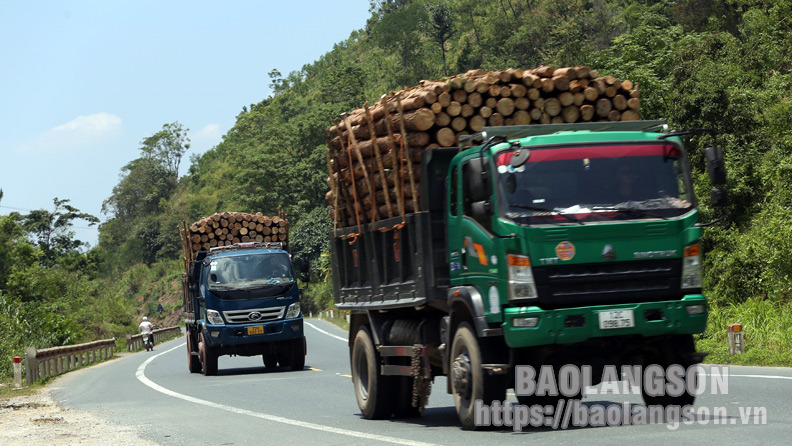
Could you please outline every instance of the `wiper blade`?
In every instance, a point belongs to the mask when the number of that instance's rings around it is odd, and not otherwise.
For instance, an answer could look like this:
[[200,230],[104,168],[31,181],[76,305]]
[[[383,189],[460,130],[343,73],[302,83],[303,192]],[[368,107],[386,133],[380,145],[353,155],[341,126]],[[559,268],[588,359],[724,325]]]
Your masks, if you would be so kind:
[[667,217],[653,213],[652,214],[651,210],[630,206],[594,206],[590,209],[597,211],[613,211],[649,216],[655,218],[659,218],[665,220],[669,219]]
[[530,206],[518,204],[509,204],[510,207],[514,207],[524,209],[550,213],[555,215],[559,215],[568,220],[576,223],[583,224],[583,222],[571,215],[559,212],[557,209],[553,209],[540,207]]

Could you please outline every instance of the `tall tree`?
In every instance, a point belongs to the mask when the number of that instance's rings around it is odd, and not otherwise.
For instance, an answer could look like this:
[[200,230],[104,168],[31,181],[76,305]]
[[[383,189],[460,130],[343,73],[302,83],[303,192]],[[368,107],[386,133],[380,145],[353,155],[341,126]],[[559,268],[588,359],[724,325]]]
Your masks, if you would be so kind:
[[53,201],[55,209],[51,212],[43,209],[31,211],[28,215],[23,217],[23,225],[26,231],[35,237],[39,247],[49,259],[53,260],[56,254],[64,254],[82,246],[83,242],[73,239],[73,234],[70,230],[75,219],[87,221],[89,226],[99,223],[99,219],[91,214],[85,213],[70,205],[68,199],[60,199],[56,197]]
[[447,76],[448,72],[446,57],[446,44],[454,33],[454,24],[452,15],[449,7],[444,3],[437,3],[428,5],[430,21],[428,28],[428,33],[432,39],[439,45],[442,54],[443,68],[443,74]]
[[183,155],[190,147],[190,140],[186,135],[189,129],[184,129],[182,125],[176,121],[172,123],[164,124],[162,130],[144,139],[142,143],[141,151],[144,158],[152,159],[177,177],[180,163]]

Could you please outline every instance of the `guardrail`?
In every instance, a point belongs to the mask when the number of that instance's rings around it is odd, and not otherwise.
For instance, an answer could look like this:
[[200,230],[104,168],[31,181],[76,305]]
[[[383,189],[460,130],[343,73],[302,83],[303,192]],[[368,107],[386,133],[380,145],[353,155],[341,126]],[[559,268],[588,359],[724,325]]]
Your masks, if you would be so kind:
[[[166,340],[181,335],[181,327],[175,326],[152,330],[154,337],[154,343],[157,344],[162,340]],[[135,335],[126,335],[127,347],[127,351],[135,351],[143,348],[142,334]]]
[[85,365],[107,359],[113,356],[115,345],[115,338],[96,341],[81,344],[49,348],[40,350],[30,347],[26,349],[26,383],[31,384],[38,379],[57,375]]

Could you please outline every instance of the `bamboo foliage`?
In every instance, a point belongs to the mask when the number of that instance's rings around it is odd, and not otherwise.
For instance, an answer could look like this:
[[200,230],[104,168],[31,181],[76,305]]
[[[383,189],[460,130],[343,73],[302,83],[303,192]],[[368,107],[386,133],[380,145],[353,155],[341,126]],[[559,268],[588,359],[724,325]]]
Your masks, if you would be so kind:
[[460,146],[460,137],[480,132],[485,126],[502,126],[582,122],[639,120],[640,90],[633,82],[602,75],[586,66],[557,68],[544,66],[531,69],[512,69],[501,71],[472,70],[443,80],[421,82],[417,86],[390,93],[375,104],[367,104],[345,115],[326,131],[329,191],[326,196],[336,228],[358,225],[419,210],[420,168],[421,153],[431,148]]

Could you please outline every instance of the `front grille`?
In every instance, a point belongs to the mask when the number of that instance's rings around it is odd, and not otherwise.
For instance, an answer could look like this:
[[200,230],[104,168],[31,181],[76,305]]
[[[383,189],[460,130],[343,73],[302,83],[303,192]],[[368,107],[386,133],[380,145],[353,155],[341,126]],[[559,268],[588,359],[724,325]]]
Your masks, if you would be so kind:
[[[228,324],[247,324],[259,322],[263,322],[282,319],[284,316],[286,306],[281,306],[279,307],[272,307],[252,309],[238,310],[224,311],[223,314]],[[255,313],[259,313],[260,317],[251,319],[250,315]]]
[[559,308],[582,305],[594,305],[671,300],[681,299],[680,284],[682,259],[663,259],[657,260],[570,265],[559,265],[535,267],[533,271],[538,290],[540,305],[545,308]]

